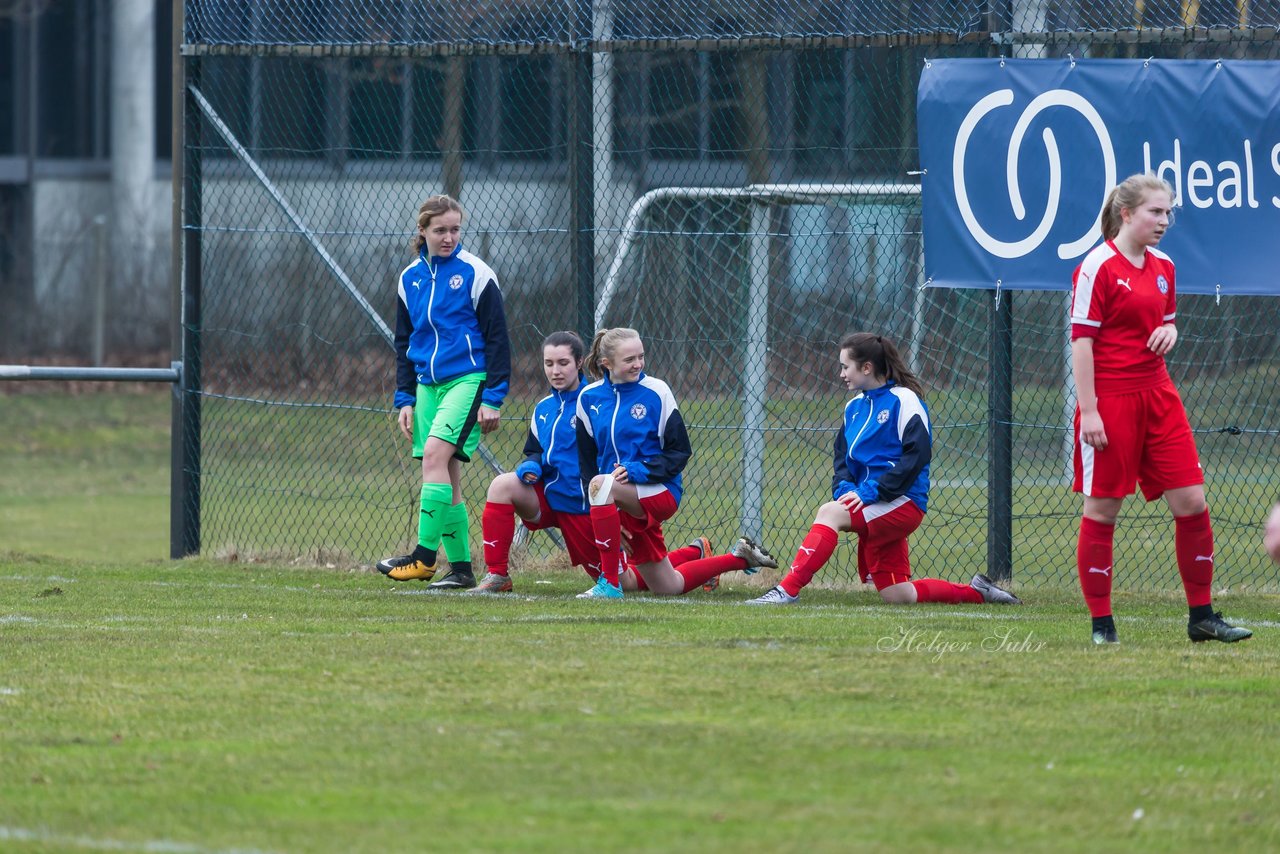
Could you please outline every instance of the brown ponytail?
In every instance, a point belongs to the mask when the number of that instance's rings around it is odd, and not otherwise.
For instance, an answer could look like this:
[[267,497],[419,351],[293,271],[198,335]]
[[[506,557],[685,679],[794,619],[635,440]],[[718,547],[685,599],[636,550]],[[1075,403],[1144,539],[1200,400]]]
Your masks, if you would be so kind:
[[597,379],[603,378],[608,374],[603,364],[603,359],[612,359],[618,344],[622,341],[628,339],[640,339],[639,333],[634,329],[622,327],[600,329],[595,335],[589,351],[585,359],[584,366],[589,375]]

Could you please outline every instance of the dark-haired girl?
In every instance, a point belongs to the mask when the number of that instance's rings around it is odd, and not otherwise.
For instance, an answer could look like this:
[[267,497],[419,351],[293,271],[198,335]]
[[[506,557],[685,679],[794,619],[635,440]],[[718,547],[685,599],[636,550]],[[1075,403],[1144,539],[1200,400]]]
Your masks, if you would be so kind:
[[855,532],[858,536],[857,556],[859,576],[870,576],[885,603],[907,604],[919,602],[1021,604],[1016,597],[993,584],[985,575],[976,574],[968,586],[934,578],[911,581],[907,537],[921,525],[927,506],[931,452],[931,428],[920,385],[890,341],[872,333],[860,332],[848,335],[839,343],[840,379],[857,395],[845,406],[843,422],[834,441],[833,500],[823,505],[782,583],[749,604],[783,605],[792,603],[836,549],[840,532]]

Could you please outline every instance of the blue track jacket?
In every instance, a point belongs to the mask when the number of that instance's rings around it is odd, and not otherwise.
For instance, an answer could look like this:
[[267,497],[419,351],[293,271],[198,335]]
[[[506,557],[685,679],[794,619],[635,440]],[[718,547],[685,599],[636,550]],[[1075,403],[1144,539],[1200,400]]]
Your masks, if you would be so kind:
[[846,404],[842,426],[835,438],[834,453],[833,500],[853,490],[865,505],[890,501],[904,494],[925,513],[929,488],[929,465],[931,458],[931,429],[927,410],[922,400],[911,390],[899,387],[891,379],[883,386],[860,394]]
[[678,504],[682,495],[681,474],[692,454],[687,432],[672,392],[664,381],[641,374],[636,382],[615,384],[607,378],[588,385],[579,396],[577,408],[577,440],[581,477],[585,486],[597,474],[611,472],[617,464],[626,469],[629,480],[636,484],[662,484],[669,490]]
[[515,472],[522,480],[527,473],[534,473],[543,486],[548,505],[558,513],[589,514],[587,494],[579,474],[579,465],[576,430],[577,418],[577,400],[583,388],[581,384],[572,391],[562,392],[554,390],[535,405],[524,448],[525,460],[516,467]]
[[494,271],[482,260],[463,249],[461,243],[450,257],[427,256],[423,248],[418,259],[399,274],[395,351],[397,360],[397,380],[394,407],[415,406],[417,384],[437,385],[468,374],[486,372],[481,402],[490,408],[499,409],[507,393],[510,374],[509,342],[501,292]]

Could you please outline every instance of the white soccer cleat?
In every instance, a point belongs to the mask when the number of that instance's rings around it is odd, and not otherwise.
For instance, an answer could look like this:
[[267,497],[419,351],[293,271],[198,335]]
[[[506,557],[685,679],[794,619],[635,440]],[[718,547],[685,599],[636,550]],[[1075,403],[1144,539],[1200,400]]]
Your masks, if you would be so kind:
[[799,597],[790,595],[780,586],[776,586],[761,596],[755,599],[749,600],[744,604],[755,605],[788,605],[797,602]]

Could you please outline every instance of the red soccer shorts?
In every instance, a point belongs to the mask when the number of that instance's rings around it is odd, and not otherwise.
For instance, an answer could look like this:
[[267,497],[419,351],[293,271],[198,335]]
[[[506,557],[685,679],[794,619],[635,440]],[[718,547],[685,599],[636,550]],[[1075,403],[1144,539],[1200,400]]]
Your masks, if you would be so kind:
[[675,515],[679,507],[670,491],[663,487],[654,488],[650,485],[636,485],[641,493],[640,504],[645,516],[636,518],[625,511],[619,511],[622,526],[630,535],[630,556],[633,563],[654,563],[662,560],[667,554],[661,523]]
[[598,574],[599,556],[589,514],[559,513],[547,504],[543,485],[540,483],[533,485],[539,501],[540,515],[536,522],[523,521],[524,526],[532,531],[542,530],[548,528],[558,528],[562,533],[569,556],[572,564],[593,570]]
[[1171,383],[1155,388],[1132,393],[1098,396],[1098,407],[1108,442],[1106,449],[1098,450],[1080,441],[1080,412],[1077,406],[1074,421],[1074,491],[1089,497],[1106,498],[1123,498],[1133,493],[1137,484],[1146,500],[1152,501],[1162,496],[1165,491],[1204,483],[1204,478],[1192,432],[1180,396]]
[[877,590],[909,580],[911,573],[906,538],[919,527],[925,515],[917,505],[904,495],[889,502],[878,502],[850,512],[851,528],[858,536],[857,552],[860,576],[869,572]]

